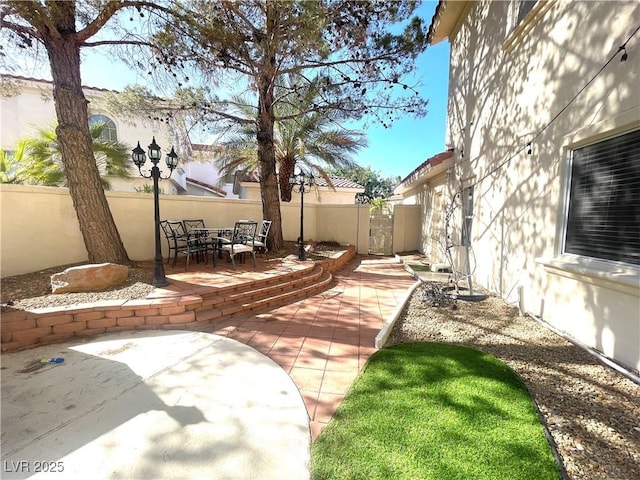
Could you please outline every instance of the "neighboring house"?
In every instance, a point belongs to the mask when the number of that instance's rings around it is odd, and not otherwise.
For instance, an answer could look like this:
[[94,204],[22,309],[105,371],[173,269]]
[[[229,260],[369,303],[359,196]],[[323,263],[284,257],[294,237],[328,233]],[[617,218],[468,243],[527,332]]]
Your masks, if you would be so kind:
[[[179,157],[179,164],[169,180],[161,182],[160,186],[164,194],[183,194],[203,196],[232,197],[232,183],[220,188],[218,170],[211,162],[207,162],[207,146],[191,144],[189,155],[185,153],[172,138],[165,123],[154,121],[142,121],[138,119],[132,122],[111,114],[106,107],[103,100],[104,96],[109,90],[84,86],[84,92],[89,102],[89,123],[104,122],[107,127],[104,134],[108,139],[120,141],[133,149],[139,140],[141,147],[146,150],[154,135],[158,145],[162,148],[163,158],[159,165],[165,174],[164,157],[174,144]],[[7,75],[2,75],[2,88],[0,100],[0,117],[3,121],[0,136],[0,148],[8,152],[14,151],[18,140],[27,136],[37,135],[37,129],[46,128],[54,122],[56,117],[52,93],[52,85],[50,81]],[[142,178],[132,162],[131,169],[132,179],[109,178],[111,189],[115,191],[133,191],[151,187],[153,180]]]
[[[335,177],[330,177],[333,186],[331,188],[323,177],[315,177],[316,184],[309,192],[305,193],[304,200],[304,204],[330,204],[334,205],[343,204],[347,204],[351,205],[355,204],[356,194],[365,192],[365,188],[359,184],[343,178]],[[234,192],[242,199],[261,200],[261,194],[258,176],[251,175],[245,175],[241,178],[236,177]],[[301,195],[295,190],[292,194],[291,203],[300,203],[300,199]]]
[[394,190],[394,195],[391,200],[393,204],[414,205],[420,206],[422,222],[421,228],[422,250],[433,265],[446,262],[445,251],[446,245],[445,218],[451,195],[449,189],[454,161],[454,151],[447,151],[436,155],[426,160],[407,176],[401,180]]
[[221,185],[221,180],[220,173],[213,160],[213,156],[219,148],[211,145],[196,144],[191,143],[191,154],[192,160],[184,163],[182,166],[186,176],[186,193],[190,195],[222,197],[223,198],[239,198],[233,191],[233,183],[225,183]]
[[[396,190],[403,202],[421,204],[423,212],[423,249],[437,257],[439,246],[449,244],[459,270],[467,270],[465,243],[469,245],[469,268],[477,282],[588,347],[593,348],[631,369],[640,369],[640,2],[488,1],[440,1],[428,32],[431,44],[447,39],[451,43],[447,129],[447,144],[452,150],[428,160],[402,182]],[[455,194],[454,208],[448,208]]]

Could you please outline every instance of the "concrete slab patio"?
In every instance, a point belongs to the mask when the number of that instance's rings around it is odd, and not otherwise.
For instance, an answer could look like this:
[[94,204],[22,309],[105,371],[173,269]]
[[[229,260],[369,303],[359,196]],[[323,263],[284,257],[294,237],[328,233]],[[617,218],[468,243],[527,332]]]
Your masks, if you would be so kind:
[[[2,478],[127,479],[259,479],[308,478],[310,436],[306,408],[295,385],[283,370],[266,356],[239,342],[211,334],[179,331],[125,332],[2,355]],[[50,357],[64,357],[62,364],[41,364],[38,360]]]

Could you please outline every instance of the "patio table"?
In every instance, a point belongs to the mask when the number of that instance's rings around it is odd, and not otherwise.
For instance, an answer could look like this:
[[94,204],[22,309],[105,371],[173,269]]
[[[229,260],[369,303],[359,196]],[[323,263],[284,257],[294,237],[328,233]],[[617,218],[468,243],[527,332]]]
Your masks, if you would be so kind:
[[[231,236],[233,233],[234,227],[196,227],[189,229],[189,234],[194,234],[199,237],[205,234],[208,239],[210,239],[216,243],[216,250],[218,250],[218,258],[222,259],[222,254],[221,245],[227,243],[231,243]],[[213,233],[216,235],[211,235]]]

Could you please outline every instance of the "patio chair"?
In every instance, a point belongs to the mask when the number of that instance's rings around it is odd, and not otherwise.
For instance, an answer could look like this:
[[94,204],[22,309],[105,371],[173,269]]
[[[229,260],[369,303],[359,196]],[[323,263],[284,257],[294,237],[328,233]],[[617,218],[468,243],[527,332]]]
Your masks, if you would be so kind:
[[188,270],[189,263],[191,256],[196,255],[197,262],[200,254],[205,255],[205,262],[206,260],[206,256],[207,246],[199,242],[197,237],[189,236],[181,221],[166,221],[166,226],[171,233],[171,237],[170,252],[173,251],[173,260],[172,267],[176,265],[178,255],[185,255],[186,259],[186,263],[185,270]]
[[186,219],[182,221],[185,230],[190,237],[197,238],[197,240],[204,248],[206,255],[206,251],[211,250],[215,255],[216,248],[218,241],[210,236],[210,232],[206,231],[193,231],[193,229],[202,228],[202,229],[206,228],[203,219],[198,219],[188,220]]
[[268,249],[267,242],[268,236],[272,222],[273,221],[263,220],[261,225],[260,232],[256,236],[254,240],[254,247],[262,251],[268,260]]
[[178,242],[185,240],[186,242],[186,238],[176,238],[173,231],[168,225],[169,221],[167,220],[161,220],[160,224],[166,239],[168,247],[168,254],[166,262],[169,263],[172,257],[172,255],[175,256],[175,251],[178,245]]
[[228,253],[233,265],[233,269],[236,270],[235,256],[241,254],[250,253],[252,256],[254,267],[255,269],[257,267],[255,255],[254,238],[256,234],[257,222],[253,221],[238,221],[235,224],[231,243],[222,245],[221,250]]

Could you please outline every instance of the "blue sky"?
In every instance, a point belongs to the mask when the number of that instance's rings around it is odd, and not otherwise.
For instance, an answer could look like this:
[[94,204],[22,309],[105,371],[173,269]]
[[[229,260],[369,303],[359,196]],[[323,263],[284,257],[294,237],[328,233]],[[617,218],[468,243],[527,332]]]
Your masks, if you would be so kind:
[[[369,144],[367,149],[361,151],[355,158],[362,167],[371,166],[373,170],[380,172],[384,177],[391,176],[405,177],[426,159],[445,150],[445,138],[448,86],[449,42],[442,42],[430,47],[418,58],[416,75],[423,85],[419,90],[421,95],[429,100],[428,113],[424,118],[404,118],[397,121],[390,127],[386,129],[380,125],[372,125],[366,129]],[[417,13],[429,24],[437,7],[438,1],[423,1]]]
[[[365,131],[368,137],[368,146],[353,157],[363,167],[369,166],[384,177],[393,176],[405,177],[426,159],[444,150],[448,83],[449,43],[444,41],[437,45],[429,47],[418,59],[416,77],[423,85],[418,91],[429,100],[428,113],[424,118],[405,118],[395,121],[390,128],[385,128],[372,122]],[[83,84],[88,86],[119,90],[130,84],[145,83],[146,75],[142,73],[137,73],[117,62],[111,57],[93,52],[83,56],[82,71]],[[420,7],[418,13],[429,24],[438,1],[425,1]],[[29,76],[38,76],[31,72],[24,72]]]

